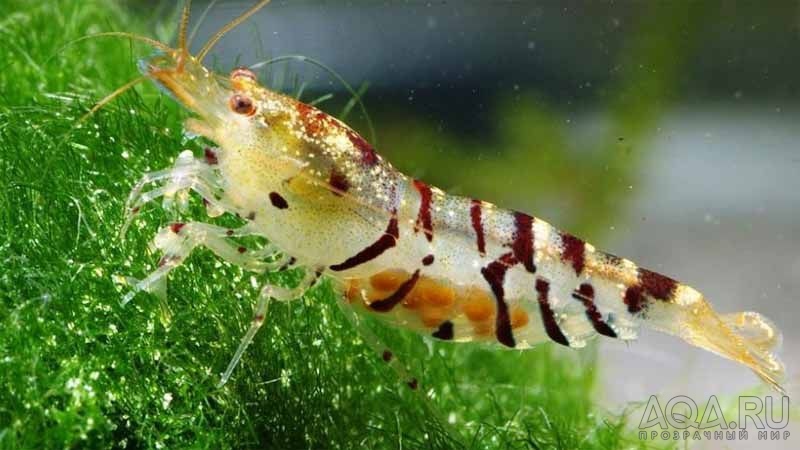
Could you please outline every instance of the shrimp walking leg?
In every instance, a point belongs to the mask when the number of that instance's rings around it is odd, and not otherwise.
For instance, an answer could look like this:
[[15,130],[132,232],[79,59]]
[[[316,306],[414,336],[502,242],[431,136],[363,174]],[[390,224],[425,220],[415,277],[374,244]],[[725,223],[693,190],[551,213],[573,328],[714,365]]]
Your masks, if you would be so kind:
[[364,340],[397,374],[411,389],[416,390],[419,383],[417,378],[410,375],[408,371],[402,363],[395,355],[371,329],[364,323],[362,318],[357,314],[353,307],[346,300],[337,302],[340,309],[351,324],[357,330]]
[[292,288],[287,288],[270,284],[266,285],[261,289],[251,322],[249,327],[221,378],[217,386],[220,387],[227,383],[233,371],[238,364],[246,349],[253,340],[256,334],[263,324],[265,320],[269,304],[271,300],[284,301],[292,300],[301,297],[309,289],[314,286],[319,277],[317,273],[313,271],[307,270],[306,275],[296,287]]
[[198,222],[174,223],[160,230],[154,240],[154,246],[164,253],[156,270],[143,279],[135,284],[134,289],[123,297],[122,303],[125,304],[131,300],[138,291],[163,292],[164,284],[166,277],[171,270],[181,265],[192,251],[199,246],[204,246],[224,260],[250,271],[261,273],[266,271],[278,269],[286,265],[288,257],[282,256],[270,262],[264,260],[275,256],[279,253],[275,248],[269,245],[257,250],[250,250],[229,241],[230,237],[256,234],[250,230],[249,224],[236,230]]
[[[337,304],[344,315],[364,340],[380,357],[386,363],[392,368],[400,379],[412,390],[418,395],[431,417],[435,418],[437,424],[442,427],[457,444],[458,442],[459,431],[452,427],[448,423],[442,416],[440,411],[431,403],[424,390],[420,388],[420,383],[417,377],[412,376],[401,361],[389,348],[369,327],[363,320],[363,317],[359,315],[353,305],[346,300],[337,302]],[[464,446],[460,442],[458,446]]]
[[[188,191],[195,191],[205,199],[209,215],[213,217],[232,208],[221,199],[222,190],[218,171],[213,167],[216,160],[207,156],[205,161],[194,157],[192,150],[185,150],[178,157],[172,168],[147,173],[134,185],[125,206],[125,222],[120,232],[123,237],[134,217],[144,205],[158,198],[163,197],[163,206],[167,209],[172,209],[177,205],[178,209],[185,209],[188,204]],[[147,185],[158,182],[165,182],[162,186],[143,192]],[[207,149],[207,155],[214,150]]]

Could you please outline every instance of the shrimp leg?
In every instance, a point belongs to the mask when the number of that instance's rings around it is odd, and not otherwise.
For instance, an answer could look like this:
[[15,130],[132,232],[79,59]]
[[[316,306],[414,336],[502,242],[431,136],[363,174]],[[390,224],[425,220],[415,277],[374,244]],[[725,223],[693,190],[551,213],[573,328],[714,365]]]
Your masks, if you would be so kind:
[[[209,216],[215,217],[227,210],[232,210],[232,206],[226,204],[221,198],[222,189],[218,172],[214,167],[217,162],[217,151],[207,148],[205,160],[195,158],[191,150],[184,150],[178,157],[172,168],[147,173],[134,185],[125,206],[125,221],[119,235],[124,236],[134,217],[144,205],[162,196],[164,209],[174,209],[177,200],[178,210],[185,210],[188,204],[188,192],[193,190],[203,197],[206,203]],[[166,181],[162,186],[143,193],[144,188],[149,184]]]
[[263,260],[280,254],[275,248],[269,245],[257,250],[250,250],[245,247],[235,245],[225,239],[235,236],[246,236],[256,234],[248,224],[236,230],[198,222],[174,223],[160,230],[157,234],[153,243],[156,248],[162,251],[163,255],[156,270],[142,280],[135,283],[134,289],[123,297],[122,304],[128,303],[138,291],[163,292],[165,285],[166,277],[171,270],[181,265],[195,247],[204,246],[224,260],[250,271],[260,273],[281,268],[287,264],[289,256],[280,256],[275,261],[267,262]]
[[413,391],[418,395],[424,406],[430,415],[440,427],[442,427],[455,442],[462,445],[459,440],[460,433],[445,420],[441,413],[431,402],[424,389],[420,389],[420,383],[417,377],[412,376],[404,365],[389,348],[369,327],[358,314],[353,305],[347,299],[337,302],[337,305],[351,324],[358,332],[363,339],[381,358],[386,363],[391,367],[402,381]]
[[292,300],[303,296],[305,292],[313,287],[319,278],[319,273],[307,269],[305,276],[295,288],[287,288],[270,284],[267,284],[261,289],[251,322],[250,326],[245,334],[242,338],[238,347],[226,369],[217,385],[218,388],[226,384],[235,368],[238,364],[246,349],[253,340],[256,334],[263,324],[265,320],[269,304],[272,299],[283,302]]
[[359,333],[367,344],[396,372],[400,379],[404,381],[408,387],[415,391],[418,388],[419,382],[417,378],[410,375],[405,366],[396,358],[394,353],[383,342],[362,320],[358,315],[351,304],[345,301],[338,301],[337,305],[351,324]]

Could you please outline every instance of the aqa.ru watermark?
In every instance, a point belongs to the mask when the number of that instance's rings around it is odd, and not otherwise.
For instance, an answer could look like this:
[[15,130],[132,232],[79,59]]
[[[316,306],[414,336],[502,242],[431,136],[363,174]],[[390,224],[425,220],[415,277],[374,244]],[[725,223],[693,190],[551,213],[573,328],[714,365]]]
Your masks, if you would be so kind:
[[671,399],[662,407],[656,396],[651,396],[646,406],[639,425],[639,440],[713,440],[720,441],[743,440],[788,440],[790,433],[786,428],[789,422],[789,397],[785,396],[778,399],[768,396],[764,398],[753,396],[740,396],[738,404],[738,414],[729,410],[727,418],[715,396],[711,396],[706,404],[701,417],[697,402],[686,396],[678,396]]

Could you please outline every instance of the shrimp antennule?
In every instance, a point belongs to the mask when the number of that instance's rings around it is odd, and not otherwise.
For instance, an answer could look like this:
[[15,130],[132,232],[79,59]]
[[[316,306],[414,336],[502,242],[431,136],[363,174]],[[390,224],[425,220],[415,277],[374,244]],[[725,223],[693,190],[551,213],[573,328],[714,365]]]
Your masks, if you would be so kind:
[[182,13],[180,22],[178,40],[178,49],[186,51],[187,35],[187,30],[190,12],[191,4],[191,0],[186,0]]
[[187,44],[187,28],[190,14],[191,0],[186,0],[181,15],[178,36],[178,47],[179,55],[178,59],[177,70],[181,70],[186,57],[188,53]]

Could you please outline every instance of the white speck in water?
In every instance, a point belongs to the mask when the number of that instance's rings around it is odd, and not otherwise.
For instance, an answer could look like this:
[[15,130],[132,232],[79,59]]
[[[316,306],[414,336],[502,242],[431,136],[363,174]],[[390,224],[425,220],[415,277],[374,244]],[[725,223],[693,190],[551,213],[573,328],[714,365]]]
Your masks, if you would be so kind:
[[533,41],[529,41],[527,45],[527,48],[530,50],[535,50],[536,46],[536,43]]
[[281,385],[284,387],[289,387],[290,383],[291,370],[283,369],[281,371],[280,381],[281,379]]
[[109,324],[109,329],[111,333],[111,334],[115,334],[119,331],[118,330],[115,324]]
[[173,399],[173,394],[168,392],[166,393],[165,393],[162,399],[162,406],[164,409],[168,409]]
[[100,374],[99,373],[98,371],[94,371],[90,373],[90,379],[92,380],[96,380],[98,379]]
[[126,150],[122,152],[121,155],[122,158],[127,160],[129,157],[130,156],[128,151]]
[[456,422],[456,415],[454,412],[450,412],[448,416],[448,423],[451,424],[455,424]]
[[76,378],[71,378],[67,380],[66,384],[66,388],[71,390],[74,389],[80,385],[80,379]]

